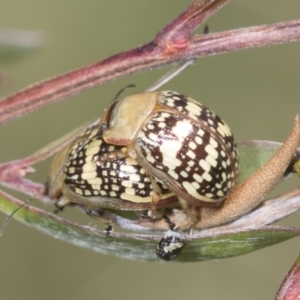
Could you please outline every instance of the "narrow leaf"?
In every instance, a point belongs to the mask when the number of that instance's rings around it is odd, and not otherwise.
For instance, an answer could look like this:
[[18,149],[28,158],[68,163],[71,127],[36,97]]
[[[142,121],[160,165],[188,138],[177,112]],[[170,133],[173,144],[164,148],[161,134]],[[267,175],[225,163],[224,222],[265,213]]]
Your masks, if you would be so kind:
[[[75,245],[90,249],[100,253],[112,255],[128,259],[152,261],[159,260],[156,256],[155,251],[158,241],[162,238],[162,234],[150,235],[132,233],[128,234],[118,233],[113,232],[107,237],[105,231],[101,231],[91,227],[81,225],[68,221],[57,216],[31,206],[25,206],[14,215],[16,219],[51,236],[71,243]],[[182,235],[186,245],[181,254],[176,260],[182,262],[202,261],[237,256],[274,244],[278,243],[299,235],[300,231],[298,228],[274,226],[264,226],[253,230],[231,231],[226,231],[219,234],[204,234],[200,232],[192,235],[186,234]],[[0,209],[7,214],[12,213],[22,202],[19,201],[1,192],[0,201]]]

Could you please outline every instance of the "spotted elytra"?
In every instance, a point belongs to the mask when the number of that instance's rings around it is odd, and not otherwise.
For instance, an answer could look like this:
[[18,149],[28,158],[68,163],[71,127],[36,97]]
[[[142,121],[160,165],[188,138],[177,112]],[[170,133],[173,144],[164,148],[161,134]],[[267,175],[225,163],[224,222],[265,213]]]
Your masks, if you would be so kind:
[[[102,138],[102,134],[105,127],[103,125],[100,131],[98,127],[94,126],[89,128],[81,135],[59,153],[54,159],[51,166],[48,178],[48,188],[52,187],[51,198],[59,199],[55,205],[60,208],[70,203],[83,204],[88,211],[98,207],[103,208],[122,210],[130,210],[135,211],[148,210],[154,214],[157,208],[177,205],[177,197],[166,186],[152,178],[145,169],[138,165],[136,161],[127,155],[126,148],[107,144]],[[60,169],[62,174],[57,175]]]
[[158,181],[163,183],[179,197],[180,203],[183,208],[213,205],[223,200],[235,184],[239,166],[236,145],[232,133],[224,121],[206,107],[190,98],[173,91],[164,91],[162,92],[149,92],[137,95],[126,97],[112,105],[106,112],[102,120],[107,127],[103,134],[103,139],[109,144],[120,146],[126,146],[128,155],[139,163],[151,175]]

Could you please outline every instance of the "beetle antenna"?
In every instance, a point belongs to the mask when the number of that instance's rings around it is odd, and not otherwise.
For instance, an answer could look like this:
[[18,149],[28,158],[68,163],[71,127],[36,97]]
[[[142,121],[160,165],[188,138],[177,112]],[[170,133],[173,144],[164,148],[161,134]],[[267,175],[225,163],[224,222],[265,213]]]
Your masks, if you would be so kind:
[[115,96],[112,102],[112,103],[116,102],[119,97],[123,92],[129,88],[132,88],[137,86],[134,84],[130,84],[126,86],[119,90],[117,94]]
[[2,226],[0,230],[0,237],[2,236],[8,224],[14,215],[15,214],[22,208],[29,203],[32,199],[28,199],[28,200],[24,202],[20,205],[7,217]]

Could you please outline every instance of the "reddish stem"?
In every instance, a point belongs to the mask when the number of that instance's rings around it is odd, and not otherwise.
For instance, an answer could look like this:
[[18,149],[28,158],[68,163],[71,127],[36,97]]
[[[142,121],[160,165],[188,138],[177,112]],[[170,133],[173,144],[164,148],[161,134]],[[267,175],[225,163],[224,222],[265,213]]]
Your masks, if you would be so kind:
[[85,90],[125,76],[152,68],[160,67],[174,63],[204,56],[262,46],[300,40],[300,20],[292,21],[271,25],[261,26],[210,34],[198,35],[190,38],[191,32],[219,8],[228,1],[222,0],[213,0],[201,1],[197,0],[157,35],[155,40],[142,46],[113,56],[100,62],[82,68],[54,78],[48,79],[4,99],[0,103],[0,124],[7,122],[44,106]]
[[[93,87],[139,71],[172,63],[174,61],[180,61],[180,58],[175,60],[176,52],[181,51],[185,46],[190,38],[192,31],[219,8],[229,0],[195,0],[188,8],[161,31],[156,38],[156,40],[142,46],[113,56],[100,62],[82,68],[54,78],[48,79],[37,84],[29,87],[22,91],[4,99],[0,104],[0,124],[14,119],[34,110],[82,91]],[[168,52],[172,51],[172,55]]]
[[300,255],[298,255],[298,257],[295,262],[294,264],[286,276],[279,289],[276,296],[276,300],[288,300],[299,299],[300,291]]
[[157,35],[154,41],[159,47],[161,47],[165,54],[169,54],[170,55],[188,47],[191,37],[192,32],[201,24],[206,20],[214,13],[227,3],[230,0],[218,0],[214,1],[208,0],[204,1],[200,0],[198,1],[194,1],[191,6],[190,6],[176,18],[171,22],[161,31]]

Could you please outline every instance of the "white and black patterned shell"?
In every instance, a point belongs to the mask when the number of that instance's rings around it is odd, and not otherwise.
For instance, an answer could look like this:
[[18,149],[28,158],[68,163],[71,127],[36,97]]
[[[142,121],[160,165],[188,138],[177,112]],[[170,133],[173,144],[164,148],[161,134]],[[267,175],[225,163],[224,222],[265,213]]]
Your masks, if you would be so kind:
[[103,141],[101,130],[96,135],[90,133],[95,131],[95,127],[87,131],[86,138],[80,137],[72,146],[69,152],[64,170],[65,175],[64,184],[64,190],[68,189],[68,195],[72,196],[71,202],[77,202],[92,207],[98,207],[125,210],[142,210],[151,208],[153,196],[157,194],[157,187],[160,193],[160,200],[155,207],[165,206],[177,201],[177,197],[165,186],[158,182],[154,182],[156,189],[153,188],[153,181],[142,167],[133,159],[126,154],[126,148],[107,144]]
[[[149,102],[153,102],[152,111],[145,116],[143,120],[137,120],[139,128],[127,136],[134,136],[128,145],[128,153],[140,163],[147,171],[164,184],[178,196],[192,204],[198,206],[209,203],[214,203],[223,200],[235,183],[238,172],[238,156],[235,141],[229,128],[223,120],[203,105],[183,95],[173,91],[149,93],[149,100],[146,104],[149,108]],[[125,115],[120,104],[117,112],[113,114],[113,122],[109,123],[106,141],[118,141],[117,131],[113,132],[118,126],[118,116]],[[132,129],[135,118],[131,118],[128,112],[128,120]],[[113,138],[109,139],[112,132],[114,134]],[[123,101],[131,98],[127,97]]]
[[159,242],[156,249],[156,253],[158,257],[166,261],[169,261],[175,259],[181,252],[185,244],[184,240],[181,239],[179,234],[173,231],[169,231],[165,233],[165,235]]

